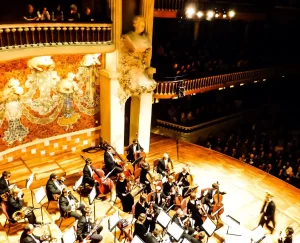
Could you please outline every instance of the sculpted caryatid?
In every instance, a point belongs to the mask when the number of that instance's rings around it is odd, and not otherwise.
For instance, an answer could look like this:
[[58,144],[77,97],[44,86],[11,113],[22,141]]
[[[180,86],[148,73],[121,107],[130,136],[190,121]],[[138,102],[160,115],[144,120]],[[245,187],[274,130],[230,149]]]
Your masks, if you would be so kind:
[[149,58],[151,54],[151,50],[152,46],[147,34],[144,32],[145,28],[145,21],[144,17],[140,16],[136,16],[133,20],[133,24],[134,30],[122,36],[121,45],[120,68],[119,67],[120,77],[120,83],[123,88],[125,92],[129,92],[132,95],[139,95],[145,93],[152,92],[156,86],[156,82],[152,79],[153,71],[154,69],[149,66]]

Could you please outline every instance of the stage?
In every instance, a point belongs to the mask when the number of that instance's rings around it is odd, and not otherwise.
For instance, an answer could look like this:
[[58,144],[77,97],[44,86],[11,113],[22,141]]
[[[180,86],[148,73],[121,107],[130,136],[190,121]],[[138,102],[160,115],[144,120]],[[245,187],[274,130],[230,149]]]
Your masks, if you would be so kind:
[[[220,190],[226,192],[224,196],[223,202],[225,209],[224,216],[229,215],[242,223],[240,224],[247,229],[252,230],[257,227],[260,216],[260,212],[264,199],[266,190],[271,191],[274,195],[274,201],[277,207],[276,212],[276,228],[272,236],[266,228],[265,231],[267,235],[266,242],[277,242],[278,233],[283,230],[288,226],[292,226],[295,232],[293,236],[293,242],[300,242],[300,191],[296,188],[260,170],[232,158],[219,153],[190,143],[179,141],[178,152],[177,155],[176,140],[156,135],[151,135],[151,140],[150,151],[147,155],[146,161],[152,166],[154,160],[161,157],[164,152],[168,152],[174,162],[174,171],[179,172],[184,164],[189,165],[191,173],[194,177],[194,183],[198,184],[199,189],[210,187],[212,183],[219,182],[220,186]],[[21,228],[12,229],[8,237],[1,226],[0,239],[0,243],[9,242],[16,242],[21,232]],[[111,206],[108,199],[104,202],[97,201],[96,206],[96,213],[97,217],[101,217]],[[73,154],[75,156],[82,154],[93,159],[93,163],[100,167],[103,162],[103,150],[94,154],[82,153]],[[221,238],[225,236],[227,229],[226,225],[217,231],[217,235],[210,238],[209,243],[221,242]],[[54,221],[58,219],[59,215],[57,211],[57,207],[54,202],[49,210],[49,217]],[[113,242],[113,234],[106,229],[103,242]],[[63,222],[61,229],[63,231],[71,225],[74,220],[68,219]],[[122,205],[118,202],[111,210],[109,215],[115,212]],[[75,179],[69,179],[67,174],[67,180],[68,186],[74,185]],[[30,201],[30,192],[25,190],[25,201]],[[133,216],[120,211],[120,216],[126,218],[130,218]],[[0,217],[1,224],[3,225],[4,216],[3,213]],[[107,227],[107,220],[103,220],[104,228]],[[82,169],[84,165],[83,159],[81,163]],[[71,178],[76,178],[73,174]],[[137,196],[134,200],[138,200]]]

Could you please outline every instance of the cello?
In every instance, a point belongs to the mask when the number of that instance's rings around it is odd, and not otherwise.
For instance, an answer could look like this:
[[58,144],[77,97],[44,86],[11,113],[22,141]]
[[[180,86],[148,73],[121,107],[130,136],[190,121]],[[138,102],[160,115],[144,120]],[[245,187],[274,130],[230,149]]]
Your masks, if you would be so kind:
[[[218,220],[220,215],[224,213],[224,206],[222,202],[223,200],[223,196],[224,195],[220,194],[219,187],[217,191],[217,192],[213,197],[213,199],[215,203],[212,210],[212,216],[216,216],[217,220]],[[219,185],[218,181],[217,184]]]
[[[140,151],[136,151],[134,155],[135,160],[140,159],[138,158],[143,157],[142,162],[145,161],[146,155],[146,153],[142,150],[138,150]],[[141,147],[139,143],[138,136],[137,132],[136,134],[136,139],[139,146],[140,147]]]

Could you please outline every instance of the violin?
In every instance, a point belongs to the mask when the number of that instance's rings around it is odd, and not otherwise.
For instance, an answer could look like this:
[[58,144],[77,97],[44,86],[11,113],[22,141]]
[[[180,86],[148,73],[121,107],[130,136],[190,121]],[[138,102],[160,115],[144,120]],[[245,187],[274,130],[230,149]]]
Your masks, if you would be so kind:
[[[217,191],[217,192],[213,197],[215,203],[212,210],[212,215],[220,216],[223,212],[224,214],[224,206],[222,202],[223,200],[223,196],[219,191],[219,187]],[[218,181],[217,184],[219,185]]]

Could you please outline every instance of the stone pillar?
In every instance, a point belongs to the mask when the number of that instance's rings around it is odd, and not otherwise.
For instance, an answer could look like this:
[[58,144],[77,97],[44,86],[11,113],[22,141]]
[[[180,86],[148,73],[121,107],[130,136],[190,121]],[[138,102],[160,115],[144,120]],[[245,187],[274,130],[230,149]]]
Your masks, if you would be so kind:
[[118,74],[116,73],[109,72],[105,70],[101,70],[100,73],[101,86],[100,87],[100,105],[101,127],[102,125],[101,134],[102,138],[116,148],[118,153],[123,154],[124,150],[124,125],[125,113],[124,104],[122,107],[118,96],[118,92],[120,87],[118,79]]
[[138,139],[141,145],[146,153],[149,152],[150,140],[151,127],[152,105],[152,100],[153,96],[153,93],[143,94],[139,97],[132,96],[131,98],[130,121],[130,144],[135,137],[136,139],[136,134],[138,134]]

